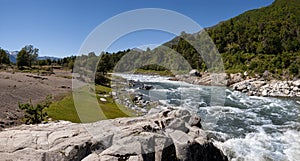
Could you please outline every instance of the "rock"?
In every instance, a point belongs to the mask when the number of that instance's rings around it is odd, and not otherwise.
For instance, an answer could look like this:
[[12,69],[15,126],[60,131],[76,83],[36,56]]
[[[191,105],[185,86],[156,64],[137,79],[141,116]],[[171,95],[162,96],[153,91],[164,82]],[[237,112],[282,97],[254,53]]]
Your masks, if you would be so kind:
[[238,83],[234,85],[234,89],[240,91],[247,90],[247,88],[250,84],[247,82],[240,82],[242,83]]
[[117,95],[116,92],[111,92],[112,97],[113,96],[116,96]]
[[179,81],[179,78],[175,77],[172,77],[167,80],[175,81]]
[[95,161],[100,160],[99,156],[95,153],[93,153],[89,155],[82,160],[83,161]]
[[100,101],[104,102],[108,101],[104,98],[100,98]]
[[284,92],[285,95],[287,95],[291,92],[287,89],[285,89]]
[[200,116],[196,115],[193,115],[190,119],[188,123],[189,123],[190,126],[195,126],[199,128],[202,128],[201,121],[201,120]]
[[148,85],[144,84],[142,88],[142,89],[147,90],[149,90],[153,88],[153,86],[152,85]]
[[249,91],[248,94],[249,96],[253,96],[254,94],[254,92],[253,91]]
[[263,94],[261,95],[265,97],[268,96],[268,91],[267,90],[263,90],[261,94]]
[[297,80],[291,83],[294,85],[294,86],[300,88],[300,79]]
[[189,72],[189,76],[194,76],[201,77],[201,76],[200,72],[196,69],[194,69]]
[[263,74],[263,78],[266,78],[270,76],[272,74],[267,70],[265,70]]
[[254,81],[250,84],[256,89],[257,89],[267,84],[266,81]]
[[242,93],[246,93],[248,90],[249,89],[244,89],[243,88]]
[[[193,161],[204,160],[228,160],[227,157],[208,140],[204,131],[199,128],[200,118],[196,116],[191,116],[189,112],[185,110],[162,110],[162,112],[149,114],[142,117],[130,118],[120,118],[109,120],[103,120],[95,123],[81,124],[72,123],[65,121],[55,122],[51,122],[47,124],[31,125],[23,125],[3,130],[0,134],[0,152],[1,160],[23,160],[50,161],[54,160],[77,161],[82,160],[87,161],[96,160],[107,161],[105,160],[149,161],[160,160],[164,161],[181,160],[189,160]],[[187,121],[191,122],[188,125]]]
[[185,125],[185,121],[180,119],[179,119],[175,118],[177,119],[172,120],[167,127],[168,128],[179,130],[185,132],[186,134],[189,130]]
[[107,98],[111,95],[104,94],[106,95],[103,95],[103,97]]
[[298,95],[297,91],[298,92],[300,87],[298,87],[297,88],[298,82],[300,86],[300,82],[299,80],[295,81],[286,81],[274,80],[268,81],[254,78],[252,79],[246,80],[233,84],[232,87],[235,90],[240,91],[244,93],[249,93],[247,94],[251,96],[256,95],[262,96],[281,97],[294,97]]
[[242,75],[241,73],[237,73],[235,74],[230,74],[230,80],[231,84],[235,83],[240,82],[243,80]]

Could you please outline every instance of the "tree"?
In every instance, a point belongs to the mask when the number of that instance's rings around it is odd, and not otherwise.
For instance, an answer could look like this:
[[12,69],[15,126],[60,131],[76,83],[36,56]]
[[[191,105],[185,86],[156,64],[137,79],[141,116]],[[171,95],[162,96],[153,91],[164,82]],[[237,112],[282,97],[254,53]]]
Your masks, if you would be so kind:
[[0,64],[10,64],[10,61],[8,56],[5,50],[4,50],[0,48]]
[[99,64],[98,62],[97,70],[98,72],[102,72],[103,76],[104,75],[108,72],[107,71],[113,68],[112,66],[113,66],[111,58],[109,53],[102,53],[100,57]]
[[69,61],[68,65],[68,69],[71,69],[71,73],[73,73],[74,63],[74,61],[72,60],[70,61]]
[[38,57],[38,53],[39,49],[35,48],[31,45],[26,45],[28,46],[23,47],[19,53],[18,52],[17,59],[17,63],[18,67],[21,67],[26,66],[31,67],[33,63],[36,59]]

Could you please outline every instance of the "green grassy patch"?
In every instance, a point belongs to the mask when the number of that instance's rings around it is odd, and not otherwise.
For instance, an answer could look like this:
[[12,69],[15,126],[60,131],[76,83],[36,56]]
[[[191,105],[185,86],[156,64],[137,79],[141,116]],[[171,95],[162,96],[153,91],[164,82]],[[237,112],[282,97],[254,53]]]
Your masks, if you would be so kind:
[[77,123],[81,122],[78,115],[74,105],[73,98],[72,94],[70,93],[66,95],[62,100],[52,103],[48,109],[47,110],[48,116],[54,119],[55,120],[65,120]]
[[133,111],[121,105],[116,104],[114,100],[111,96],[105,98],[107,101],[104,102],[100,101],[100,98],[104,98],[103,95],[108,95],[111,90],[111,88],[103,86],[98,85],[94,87],[96,95],[92,92],[87,92],[89,87],[83,87],[82,90],[76,91],[74,92],[79,92],[75,96],[81,101],[76,101],[76,107],[75,109],[74,101],[72,93],[67,94],[64,98],[58,101],[51,104],[47,111],[48,115],[55,120],[67,120],[73,122],[92,122],[105,119],[111,119],[121,117],[129,117],[136,116]]

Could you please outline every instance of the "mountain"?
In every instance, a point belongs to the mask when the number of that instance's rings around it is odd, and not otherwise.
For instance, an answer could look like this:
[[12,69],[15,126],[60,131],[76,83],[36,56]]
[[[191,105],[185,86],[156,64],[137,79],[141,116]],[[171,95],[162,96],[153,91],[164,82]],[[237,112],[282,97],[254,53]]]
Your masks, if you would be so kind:
[[[280,75],[285,74],[289,74],[295,76],[299,75],[300,63],[300,0],[276,0],[269,6],[248,11],[226,21],[223,21],[216,25],[205,29],[215,44],[222,56],[225,68],[229,72],[241,72],[246,70],[255,73],[262,73],[267,70],[274,74]],[[197,68],[201,70],[206,70],[202,60],[197,58],[197,54],[192,46],[182,38],[186,38],[191,41],[199,41],[198,33],[192,34],[184,34],[164,44],[182,54],[189,62],[193,68]],[[193,37],[195,39],[189,39]]]
[[61,59],[61,58],[50,56],[40,56],[42,57],[38,57],[37,60],[47,60],[45,59],[57,60]]
[[7,55],[9,56],[9,60],[14,63],[16,63],[16,61],[17,55],[19,51],[8,51],[6,50]]
[[[8,51],[6,50],[7,55],[8,55],[10,60],[12,63],[16,63],[17,57],[19,51]],[[40,56],[36,59],[39,60],[47,60],[45,59],[57,60],[61,59],[61,58],[50,56]]]
[[139,48],[134,48],[132,49],[131,50],[131,51],[142,52],[143,52],[145,51]]

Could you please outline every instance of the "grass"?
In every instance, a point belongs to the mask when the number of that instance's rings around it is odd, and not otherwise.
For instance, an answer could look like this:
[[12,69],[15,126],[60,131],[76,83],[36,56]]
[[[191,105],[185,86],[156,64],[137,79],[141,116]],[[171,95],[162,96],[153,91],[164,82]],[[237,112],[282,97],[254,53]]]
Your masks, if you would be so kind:
[[47,111],[48,115],[55,120],[65,120],[78,123],[81,122],[94,122],[99,120],[110,119],[121,117],[129,117],[136,116],[134,111],[132,111],[122,105],[116,104],[111,96],[104,98],[108,101],[104,102],[100,101],[100,97],[102,97],[98,95],[108,94],[111,92],[111,88],[103,86],[97,85],[95,88],[96,95],[92,92],[89,91],[87,86],[79,90],[73,92],[78,92],[74,95],[76,99],[75,104],[76,102],[76,109],[74,103],[73,94],[71,93],[67,94],[64,98],[51,104]]
[[78,115],[74,105],[73,98],[72,94],[70,93],[66,95],[62,100],[52,103],[48,109],[47,110],[48,116],[49,116],[55,120],[66,120],[77,123],[81,122]]

